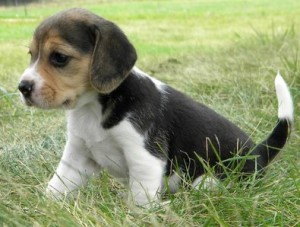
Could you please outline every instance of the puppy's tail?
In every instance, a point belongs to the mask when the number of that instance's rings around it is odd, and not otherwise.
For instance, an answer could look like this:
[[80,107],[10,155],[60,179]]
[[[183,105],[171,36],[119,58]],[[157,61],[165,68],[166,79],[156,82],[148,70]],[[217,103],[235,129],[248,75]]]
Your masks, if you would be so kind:
[[280,150],[285,144],[290,134],[293,123],[294,118],[293,113],[293,102],[288,86],[284,80],[281,76],[279,72],[278,73],[275,80],[275,85],[278,102],[278,120],[276,126],[266,140],[257,145],[251,153],[253,155],[258,156],[257,161],[257,165],[253,165],[253,159],[251,162],[250,160],[246,161],[243,172],[252,172],[256,169],[258,170],[263,168],[269,164],[279,152]]

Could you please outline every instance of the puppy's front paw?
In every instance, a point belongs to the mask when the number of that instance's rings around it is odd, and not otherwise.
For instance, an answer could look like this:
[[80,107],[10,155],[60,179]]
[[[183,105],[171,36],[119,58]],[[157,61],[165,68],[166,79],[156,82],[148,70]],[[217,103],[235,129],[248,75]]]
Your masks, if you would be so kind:
[[157,206],[154,204],[159,204],[159,199],[156,193],[153,195],[152,196],[145,192],[145,191],[142,190],[139,192],[132,193],[132,191],[129,192],[127,199],[127,204],[130,205],[134,205],[147,209],[154,208],[152,207]]
[[65,198],[67,194],[66,190],[61,192],[54,188],[52,185],[48,184],[48,185],[45,192],[45,196],[50,199],[53,200],[61,200]]

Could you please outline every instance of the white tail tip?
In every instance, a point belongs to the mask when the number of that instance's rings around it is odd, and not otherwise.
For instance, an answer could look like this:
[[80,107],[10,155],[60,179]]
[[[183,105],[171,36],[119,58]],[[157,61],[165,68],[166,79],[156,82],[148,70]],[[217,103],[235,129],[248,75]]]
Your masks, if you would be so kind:
[[293,115],[293,101],[288,87],[286,83],[280,74],[279,70],[275,79],[275,86],[278,102],[278,118],[281,119],[286,119],[290,121],[292,124],[294,116]]

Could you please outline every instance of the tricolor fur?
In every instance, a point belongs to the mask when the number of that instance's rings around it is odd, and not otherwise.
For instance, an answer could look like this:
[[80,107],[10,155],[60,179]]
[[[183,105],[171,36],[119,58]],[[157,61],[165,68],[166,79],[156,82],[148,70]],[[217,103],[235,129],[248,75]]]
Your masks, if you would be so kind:
[[[169,188],[171,192],[176,192],[183,176],[188,176],[195,187],[206,172],[201,160],[215,168],[217,176],[223,177],[223,168],[218,167],[219,160],[228,160],[238,153],[240,156],[255,155],[255,159],[247,159],[241,169],[243,175],[250,174],[267,166],[285,144],[293,121],[293,105],[289,89],[280,75],[276,76],[276,91],[279,103],[278,122],[266,140],[257,145],[238,127],[208,107],[194,101],[182,93],[139,70],[134,66],[137,58],[135,49],[120,29],[113,23],[82,9],[69,9],[47,19],[39,25],[35,32],[30,46],[31,64],[22,75],[19,86],[22,98],[27,105],[46,109],[55,108],[66,108],[68,123],[68,137],[64,152],[55,174],[48,184],[47,193],[59,197],[76,189],[87,181],[88,177],[105,169],[129,187],[131,197],[139,206],[155,200],[163,188]],[[166,175],[170,181],[164,181]]]

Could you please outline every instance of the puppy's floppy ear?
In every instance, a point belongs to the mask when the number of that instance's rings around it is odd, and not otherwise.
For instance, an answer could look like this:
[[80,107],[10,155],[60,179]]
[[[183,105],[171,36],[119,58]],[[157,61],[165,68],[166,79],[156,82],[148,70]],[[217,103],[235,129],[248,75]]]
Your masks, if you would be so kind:
[[129,74],[137,59],[137,55],[135,49],[132,45],[128,40],[124,33],[113,23],[101,18],[92,28],[95,40],[93,53],[92,60],[90,68],[90,80],[93,87],[103,94],[109,93],[119,86],[123,81]]

